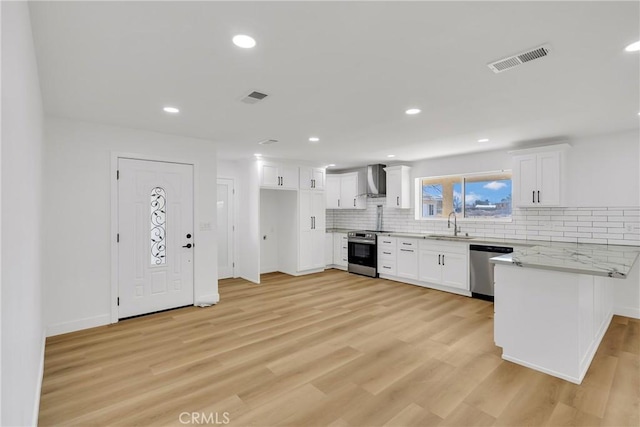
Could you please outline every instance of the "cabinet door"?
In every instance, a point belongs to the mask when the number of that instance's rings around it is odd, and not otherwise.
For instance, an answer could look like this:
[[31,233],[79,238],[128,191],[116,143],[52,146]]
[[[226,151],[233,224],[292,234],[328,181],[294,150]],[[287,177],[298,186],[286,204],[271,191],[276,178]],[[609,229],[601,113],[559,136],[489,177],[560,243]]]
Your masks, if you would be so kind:
[[312,193],[309,191],[299,191],[299,223],[300,231],[309,231],[312,229],[313,221],[313,214],[312,210],[313,204]]
[[279,168],[277,165],[269,164],[263,164],[261,168],[261,175],[260,179],[261,179],[260,185],[263,187],[279,187],[280,180],[279,177]]
[[539,202],[538,205],[551,206],[561,206],[561,178],[560,171],[561,165],[560,160],[561,152],[538,153],[537,172],[537,191],[540,191],[538,200],[538,195],[536,192],[536,200]]
[[313,189],[318,190],[324,190],[325,188],[325,170],[322,168],[313,168],[311,172],[312,172],[311,178],[313,183]]
[[344,233],[333,233],[334,244],[333,259],[333,264],[338,266],[347,267],[347,235]]
[[344,209],[353,209],[357,208],[358,184],[358,178],[357,173],[350,173],[342,175],[340,186],[340,207]]
[[399,247],[397,253],[396,275],[400,277],[417,280],[418,278],[418,252],[416,248],[412,248],[410,249]]
[[299,176],[298,167],[294,166],[281,166],[280,169],[281,184],[280,188],[291,189],[298,189]]
[[326,209],[336,209],[340,208],[340,200],[341,178],[339,175],[327,175],[326,180],[325,198],[326,202]]
[[312,174],[313,168],[309,167],[299,167],[299,186],[300,190],[308,190],[312,189],[312,178],[313,180]]
[[313,218],[313,226],[314,230],[319,230],[323,233],[325,232],[326,220],[326,214],[325,195],[321,192],[315,191],[311,191],[311,214]]
[[442,284],[448,286],[466,290],[469,290],[468,259],[467,255],[448,253],[442,253]]
[[314,235],[313,230],[300,231],[299,238],[298,268],[298,271],[303,271],[308,270],[314,268]]
[[386,206],[392,208],[398,208],[401,206],[400,201],[401,196],[402,174],[399,169],[393,169],[387,168],[386,175]]
[[441,283],[442,277],[441,255],[438,251],[424,250],[419,250],[419,280],[422,281],[437,284]]
[[537,205],[537,193],[538,187],[537,176],[538,170],[536,153],[530,155],[514,156],[513,161],[513,174],[512,178],[513,186],[513,198],[515,206],[533,206]]

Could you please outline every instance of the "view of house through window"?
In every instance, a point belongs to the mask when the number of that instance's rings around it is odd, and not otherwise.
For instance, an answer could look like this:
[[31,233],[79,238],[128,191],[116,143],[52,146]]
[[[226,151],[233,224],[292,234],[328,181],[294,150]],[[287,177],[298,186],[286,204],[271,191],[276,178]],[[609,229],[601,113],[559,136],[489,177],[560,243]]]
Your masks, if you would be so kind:
[[417,216],[424,219],[431,218],[446,218],[451,212],[455,212],[459,217],[472,218],[502,219],[511,217],[512,207],[512,184],[510,172],[493,173],[424,178],[420,179],[421,202],[418,206]]

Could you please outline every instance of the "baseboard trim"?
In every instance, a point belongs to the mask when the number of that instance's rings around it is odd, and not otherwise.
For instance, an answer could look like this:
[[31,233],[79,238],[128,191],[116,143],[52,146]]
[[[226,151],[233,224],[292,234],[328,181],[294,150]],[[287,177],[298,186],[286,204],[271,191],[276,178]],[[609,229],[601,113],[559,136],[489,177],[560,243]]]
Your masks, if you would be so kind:
[[616,315],[633,318],[636,319],[640,319],[640,308],[632,307],[614,307],[613,313]]
[[41,353],[39,370],[37,380],[36,389],[36,393],[34,401],[34,405],[31,425],[38,426],[39,410],[41,393],[43,380],[44,370],[44,363],[46,340],[46,332],[44,329],[42,335]]
[[111,317],[109,313],[101,315],[89,317],[72,321],[59,323],[48,326],[46,332],[48,337],[59,335],[99,326],[107,325],[111,323]]
[[582,382],[582,378],[577,378],[546,368],[519,359],[515,357],[512,357],[503,353],[502,358],[507,361],[521,365],[544,373],[564,380],[575,384],[579,384]]

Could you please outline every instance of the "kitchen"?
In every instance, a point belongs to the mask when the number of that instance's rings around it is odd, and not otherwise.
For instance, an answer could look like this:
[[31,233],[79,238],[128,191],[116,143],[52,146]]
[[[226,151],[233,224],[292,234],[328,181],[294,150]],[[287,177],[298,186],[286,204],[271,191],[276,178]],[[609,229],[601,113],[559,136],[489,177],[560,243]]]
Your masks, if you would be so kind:
[[241,425],[637,425],[639,420],[638,323],[640,316],[640,188],[638,10],[637,2],[32,2],[2,4],[3,62],[2,216],[2,380],[1,421],[6,425],[183,423],[183,414]]

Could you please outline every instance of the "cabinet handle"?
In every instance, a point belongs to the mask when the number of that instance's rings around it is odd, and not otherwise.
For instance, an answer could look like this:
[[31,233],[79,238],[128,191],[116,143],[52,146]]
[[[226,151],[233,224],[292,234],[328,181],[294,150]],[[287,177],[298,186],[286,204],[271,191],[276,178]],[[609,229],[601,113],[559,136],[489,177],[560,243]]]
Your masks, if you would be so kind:
[[438,264],[441,265],[441,256],[439,253],[439,257]]
[[533,190],[532,193],[532,202],[535,203],[535,190]]
[[340,207],[340,199],[338,199],[338,207]]
[[442,254],[442,264],[444,267],[445,263],[445,256],[446,255]]
[[411,246],[412,244],[413,243],[409,243],[403,242],[403,245],[406,245]]
[[399,196],[397,196],[397,206],[399,206]]
[[311,188],[315,188],[315,181],[313,178],[311,181]]
[[356,200],[354,197],[353,204],[354,208],[356,205]]
[[383,268],[387,269],[391,269],[391,267],[387,266],[383,266]]
[[389,244],[392,242],[390,241],[383,241],[383,243]]
[[313,217],[310,217],[310,229],[313,229]]
[[413,250],[405,249],[400,249],[401,251],[410,252],[415,252]]
[[383,254],[391,255],[390,254],[392,253],[390,252],[383,252]]
[[540,192],[538,189],[537,195],[538,203],[540,203]]

